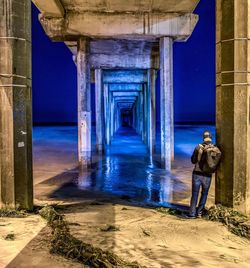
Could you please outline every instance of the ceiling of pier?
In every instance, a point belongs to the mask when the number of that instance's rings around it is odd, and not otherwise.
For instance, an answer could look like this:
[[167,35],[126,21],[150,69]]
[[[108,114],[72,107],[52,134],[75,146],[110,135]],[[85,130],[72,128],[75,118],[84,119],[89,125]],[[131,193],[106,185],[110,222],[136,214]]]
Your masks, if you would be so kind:
[[139,0],[125,0],[127,1],[121,0],[61,0],[62,3],[66,10],[70,11],[83,12],[88,11],[111,12],[167,12],[188,13],[192,13],[199,1],[200,0]]
[[80,36],[86,36],[99,39],[113,39],[142,40],[151,41],[164,36],[170,36],[179,41],[185,41],[191,35],[199,17],[192,13],[200,0],[125,0],[33,0],[33,2],[41,12],[40,21],[46,33],[52,40],[59,41],[77,41]]

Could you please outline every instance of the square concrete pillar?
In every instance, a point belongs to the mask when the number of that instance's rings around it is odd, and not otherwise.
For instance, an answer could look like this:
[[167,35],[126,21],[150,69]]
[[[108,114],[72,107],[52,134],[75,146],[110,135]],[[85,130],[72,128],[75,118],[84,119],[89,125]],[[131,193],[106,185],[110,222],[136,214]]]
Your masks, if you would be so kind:
[[91,165],[91,98],[90,83],[91,79],[90,76],[89,53],[89,40],[85,38],[80,38],[78,41],[78,48],[76,60],[77,66],[77,71],[78,95],[78,155],[79,163],[80,167],[85,168]]
[[156,103],[155,97],[156,91],[156,70],[152,69],[149,69],[148,72],[148,88],[147,86],[148,92],[148,118],[147,122],[148,134],[148,144],[150,155],[151,155],[154,153],[155,149],[155,145],[156,125],[156,109],[155,111]]
[[32,105],[31,82],[31,2],[27,0],[22,1],[16,0],[2,0],[0,6],[0,89],[0,206],[10,207],[15,208],[32,209],[33,205],[33,188],[32,165]]
[[105,125],[105,136],[106,144],[109,145],[110,145],[111,140],[110,131],[110,99],[109,84],[104,83],[104,107]]
[[173,153],[174,137],[174,126],[173,103],[173,40],[168,37],[164,37],[160,39],[160,94],[161,116],[161,161],[162,167],[169,171],[171,170],[171,160],[173,157],[174,151]]
[[250,40],[250,27],[249,23],[250,15],[250,3],[246,0],[220,0],[215,2],[217,3],[217,37],[216,48],[217,54],[216,109],[216,121],[217,143],[221,148],[223,155],[222,161],[216,176],[216,202],[228,206],[232,207],[244,213],[250,213],[250,88],[249,84],[250,80]]
[[148,145],[148,114],[148,86],[145,82],[143,85],[143,140],[146,145],[147,147]]
[[103,87],[102,74],[102,70],[100,69],[96,69],[95,72],[95,94],[96,114],[96,145],[97,149],[99,152],[103,152],[104,147],[104,104]]

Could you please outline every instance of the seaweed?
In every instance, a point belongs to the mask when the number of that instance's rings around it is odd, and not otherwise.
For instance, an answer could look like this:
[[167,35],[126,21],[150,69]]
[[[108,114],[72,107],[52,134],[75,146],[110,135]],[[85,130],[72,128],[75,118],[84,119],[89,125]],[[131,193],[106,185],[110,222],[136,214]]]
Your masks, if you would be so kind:
[[47,206],[40,210],[39,214],[48,221],[48,225],[52,228],[51,253],[57,254],[73,260],[77,261],[90,267],[99,268],[144,268],[135,262],[129,263],[123,260],[113,253],[112,252],[95,247],[90,244],[85,243],[71,235],[70,232],[67,221],[65,220],[63,215],[59,214],[53,207]]
[[8,241],[14,241],[15,239],[15,234],[11,233],[9,234],[7,234],[4,239]]
[[[205,210],[202,216],[202,218],[210,221],[215,221],[220,222],[227,227],[229,231],[238,236],[243,237],[244,237],[250,240],[250,218],[231,208],[226,207],[221,205],[215,205]],[[174,215],[177,216],[182,215],[182,212],[179,210],[171,208],[166,208],[160,207],[155,209],[159,212],[170,215]]]
[[3,208],[1,209],[0,210],[0,217],[13,218],[23,218],[28,216],[26,215],[28,215],[26,211],[22,210],[7,208]]
[[171,208],[157,207],[159,208],[156,208],[157,211],[164,214],[173,215],[178,215],[176,216],[182,215],[183,212],[177,209]]
[[106,226],[99,229],[103,232],[107,232],[120,231],[120,228],[114,225],[106,225]]
[[216,221],[220,222],[226,226],[227,226],[228,230],[236,235],[243,237],[244,237],[250,240],[250,218],[238,212],[231,208],[225,207],[221,205],[215,205],[206,210],[203,217],[208,220],[212,221]]

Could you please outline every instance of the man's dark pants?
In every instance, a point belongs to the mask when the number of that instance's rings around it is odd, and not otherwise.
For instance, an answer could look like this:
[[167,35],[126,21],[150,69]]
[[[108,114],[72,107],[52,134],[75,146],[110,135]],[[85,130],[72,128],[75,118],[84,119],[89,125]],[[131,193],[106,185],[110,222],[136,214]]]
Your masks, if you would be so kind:
[[[204,209],[208,194],[211,183],[211,177],[204,176],[195,174],[193,174],[192,177],[192,195],[190,207],[190,216],[196,216],[201,214],[203,209]],[[200,188],[202,189],[201,196],[201,198],[200,198],[197,210],[196,209]]]

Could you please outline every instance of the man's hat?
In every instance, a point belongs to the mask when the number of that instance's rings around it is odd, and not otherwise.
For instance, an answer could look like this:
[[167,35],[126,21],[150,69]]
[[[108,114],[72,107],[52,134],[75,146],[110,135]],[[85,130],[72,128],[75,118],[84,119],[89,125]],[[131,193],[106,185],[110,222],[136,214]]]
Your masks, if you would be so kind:
[[212,136],[210,132],[208,131],[204,131],[203,136],[203,137],[204,142],[211,142],[212,140]]

